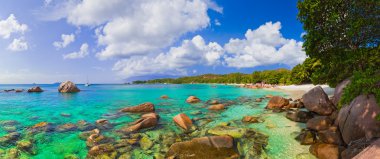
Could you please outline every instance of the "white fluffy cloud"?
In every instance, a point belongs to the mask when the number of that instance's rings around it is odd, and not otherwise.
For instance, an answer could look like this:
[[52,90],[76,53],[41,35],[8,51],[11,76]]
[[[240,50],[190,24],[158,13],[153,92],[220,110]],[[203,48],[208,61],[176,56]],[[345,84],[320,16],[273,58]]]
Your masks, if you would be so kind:
[[7,49],[11,51],[19,52],[20,51],[24,51],[28,49],[28,45],[24,38],[22,36],[21,38],[15,39],[14,38],[11,44],[9,44]]
[[210,25],[210,19],[207,13],[208,9],[214,10],[221,13],[223,9],[210,0],[155,0],[110,0],[106,1],[100,0],[83,0],[70,9],[67,14],[67,21],[72,24],[79,26],[85,26],[98,27],[97,32],[98,44],[105,48],[97,53],[97,58],[104,59],[118,57],[130,57],[136,55],[145,55],[158,51],[171,45],[180,37],[186,33],[197,31]]
[[79,51],[78,52],[74,52],[67,54],[63,55],[63,58],[66,59],[76,59],[83,58],[89,55],[89,47],[87,43],[83,43],[85,44],[82,44]]
[[15,33],[19,33],[23,34],[28,28],[29,27],[25,24],[22,24],[17,21],[16,17],[12,14],[10,14],[8,18],[4,20],[0,20],[0,37],[2,37],[4,39],[8,39],[11,35],[11,34]]
[[211,42],[206,44],[204,39],[198,35],[190,40],[184,40],[180,46],[176,47],[171,47],[169,51],[165,53],[160,53],[159,55],[150,57],[145,56],[141,57],[136,56],[118,61],[113,68],[114,71],[118,71],[120,75],[126,78],[139,76],[156,74],[167,75],[188,75],[188,67],[197,65],[214,66],[222,64],[227,67],[242,68],[250,68],[262,65],[268,65],[280,63],[290,66],[303,62],[306,57],[305,53],[302,49],[302,42],[298,42],[293,39],[285,39],[280,32],[281,26],[280,22],[273,23],[269,22],[254,30],[248,30],[245,35],[245,39],[230,39],[223,49],[217,42]]
[[[198,65],[209,66],[213,66],[222,65],[226,67],[243,68],[275,64],[279,63],[292,66],[301,62],[307,57],[302,50],[302,43],[293,39],[285,39],[280,32],[281,26],[280,22],[273,23],[269,22],[254,30],[248,30],[243,39],[232,39],[223,47],[215,42],[206,43],[204,39],[200,36],[196,36],[190,40],[185,40],[177,47],[171,46],[186,34],[195,32],[210,26],[210,19],[208,15],[208,10],[213,10],[219,13],[223,13],[223,8],[219,6],[212,0],[110,0],[106,1],[100,0],[69,0],[59,7],[55,4],[53,8],[63,8],[58,10],[57,14],[51,14],[56,16],[56,20],[63,17],[71,24],[77,26],[87,26],[93,28],[96,36],[97,42],[100,48],[95,55],[100,59],[106,59],[115,58],[119,61],[114,65],[113,69],[126,78],[131,77],[155,74],[170,75],[182,75],[190,73],[189,67]],[[65,55],[65,59],[70,58],[84,57],[88,55],[88,50],[86,51],[80,51]],[[214,25],[220,25],[220,20],[214,19]],[[169,48],[169,50],[164,52],[162,50]]]
[[280,32],[281,26],[281,22],[271,23],[273,22],[268,22],[255,30],[248,30],[245,35],[245,39],[230,39],[228,43],[224,47],[227,53],[228,53],[225,57],[225,61],[228,67],[244,68],[253,67],[261,65],[267,65],[279,63],[289,65],[291,66],[303,62],[306,57],[305,53],[302,49],[302,42],[298,42],[293,39],[285,39]]
[[64,48],[70,44],[71,43],[75,41],[75,35],[73,34],[62,34],[61,37],[62,41],[56,41],[53,43],[53,47],[54,45],[57,49]]
[[161,53],[157,56],[153,57],[134,57],[127,59],[121,60],[116,63],[113,70],[117,71],[126,78],[130,77],[148,75],[152,74],[175,75],[185,75],[188,73],[186,67],[197,65],[206,65],[210,66],[220,64],[220,59],[224,51],[222,47],[218,44],[214,42],[211,42],[207,44],[201,36],[197,35],[190,40],[184,40],[179,47],[171,47],[169,51],[165,53]]

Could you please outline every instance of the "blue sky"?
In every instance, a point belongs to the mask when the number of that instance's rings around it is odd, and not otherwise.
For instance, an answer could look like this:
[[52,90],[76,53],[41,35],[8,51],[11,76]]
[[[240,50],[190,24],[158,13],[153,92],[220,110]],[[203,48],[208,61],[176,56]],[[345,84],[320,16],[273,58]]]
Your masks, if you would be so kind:
[[265,1],[253,0],[179,0],[175,1],[169,0],[158,1],[154,0],[138,1],[130,0],[66,0],[62,1],[54,0],[3,0],[0,6],[0,83],[50,83],[69,80],[79,83],[86,81],[87,75],[92,83],[119,83],[139,79],[147,79],[161,77],[173,77],[211,73],[250,72],[258,70],[281,68],[291,68],[304,60],[306,56],[302,49],[302,24],[296,19],[297,13],[296,0],[269,0]]

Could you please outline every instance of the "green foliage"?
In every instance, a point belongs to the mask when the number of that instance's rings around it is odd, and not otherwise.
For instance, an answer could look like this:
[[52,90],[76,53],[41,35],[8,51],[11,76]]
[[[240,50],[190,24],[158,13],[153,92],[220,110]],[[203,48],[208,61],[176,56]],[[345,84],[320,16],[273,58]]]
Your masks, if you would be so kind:
[[236,83],[240,84],[253,83],[257,83],[264,82],[270,84],[292,84],[289,80],[291,75],[291,71],[286,69],[279,69],[275,70],[256,71],[251,74],[235,73],[226,74],[222,75],[216,74],[206,74],[198,76],[194,76],[184,77],[174,79],[168,78],[160,79],[156,79],[145,81],[135,81],[132,83],[136,84],[151,83],[149,84],[156,83],[171,83],[175,84],[190,83]]
[[320,60],[322,66],[316,73],[313,78],[313,83],[327,83],[333,87],[342,80],[352,76],[354,71],[364,71],[377,63],[370,63],[367,59],[379,57],[373,50],[377,50],[380,39],[380,1],[376,0],[335,0],[331,1],[319,0],[300,0],[298,4],[299,13],[298,18],[304,25],[304,30],[308,33],[303,36],[305,40],[304,47],[307,55],[314,59]]
[[308,58],[301,64],[296,65],[292,70],[291,75],[291,83],[294,84],[298,84],[311,83],[312,81],[312,74],[321,67],[320,61],[315,59]]
[[[339,105],[345,104],[350,102],[357,96],[361,94],[375,94],[378,103],[380,103],[380,51],[379,47],[380,37],[380,0],[333,0],[329,1],[323,0],[299,0],[298,5],[299,12],[298,18],[303,24],[304,30],[308,33],[303,36],[305,41],[303,46],[308,56],[320,62],[320,66],[314,70],[312,74],[308,75],[313,83],[326,83],[333,87],[345,79],[350,78],[352,82],[345,88]],[[301,68],[296,68],[298,73],[305,73]],[[297,82],[302,81],[305,74]]]
[[350,78],[351,82],[344,90],[342,97],[339,103],[339,107],[343,106],[342,105],[350,103],[354,98],[362,94],[368,95],[369,94],[374,94],[376,99],[377,99],[377,103],[380,103],[380,72],[373,72],[375,71],[369,69],[363,72],[355,72],[352,78]]

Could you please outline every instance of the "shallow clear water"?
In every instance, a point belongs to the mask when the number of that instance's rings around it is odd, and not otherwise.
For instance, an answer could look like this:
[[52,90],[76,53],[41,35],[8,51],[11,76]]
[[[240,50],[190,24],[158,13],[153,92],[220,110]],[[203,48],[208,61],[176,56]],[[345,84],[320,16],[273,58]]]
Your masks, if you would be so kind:
[[[116,129],[133,121],[139,117],[139,115],[127,114],[120,117],[114,115],[118,110],[127,106],[131,106],[146,102],[151,102],[155,104],[157,113],[161,116],[159,123],[163,128],[176,132],[180,131],[172,121],[172,117],[180,113],[185,113],[191,117],[201,117],[209,115],[207,108],[200,106],[187,104],[185,101],[188,96],[193,95],[199,97],[203,102],[211,99],[236,100],[244,98],[257,98],[265,96],[267,94],[287,96],[284,93],[265,90],[259,90],[239,88],[233,86],[219,85],[216,86],[195,84],[197,85],[93,85],[89,87],[78,86],[83,91],[73,94],[62,94],[57,92],[58,85],[40,85],[45,91],[42,93],[17,93],[13,92],[5,93],[0,93],[0,121],[5,120],[16,120],[22,124],[16,128],[18,132],[25,133],[26,128],[43,121],[54,123],[56,125],[67,123],[75,123],[79,120],[85,120],[93,123],[99,119],[107,119],[111,122],[117,124]],[[301,131],[299,130],[305,126],[302,124],[297,124],[286,119],[283,114],[272,114],[264,110],[267,100],[264,100],[260,105],[248,103],[234,105],[223,111],[218,113],[213,122],[209,123],[208,126],[216,125],[221,122],[226,122],[240,120],[246,115],[261,115],[265,119],[265,123],[242,125],[242,127],[250,127],[258,129],[265,134],[269,135],[268,155],[272,158],[293,158],[300,153],[307,152],[308,147],[299,145],[294,139],[293,132]],[[86,143],[78,138],[79,131],[70,131],[72,132],[42,134],[35,136],[38,155],[30,156],[23,153],[22,156],[41,159],[46,158],[64,158],[65,155],[72,154],[85,158],[87,152]],[[0,85],[0,90],[7,89],[28,89],[33,85]],[[197,110],[203,111],[202,115],[194,116],[190,115],[190,113]],[[0,137],[9,133],[0,127]],[[161,95],[167,95],[171,98],[167,100],[159,99]],[[60,114],[70,114],[70,117],[65,117]],[[0,147],[0,149],[6,150],[10,147]]]

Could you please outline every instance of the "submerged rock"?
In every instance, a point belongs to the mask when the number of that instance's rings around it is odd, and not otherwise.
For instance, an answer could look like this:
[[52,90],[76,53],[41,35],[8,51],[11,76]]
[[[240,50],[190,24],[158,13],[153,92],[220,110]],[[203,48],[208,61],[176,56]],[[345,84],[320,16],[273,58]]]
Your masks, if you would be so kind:
[[5,158],[8,159],[18,159],[20,155],[20,153],[18,149],[16,148],[10,148],[7,153]]
[[19,122],[15,120],[3,120],[5,121],[0,121],[0,125],[3,126],[14,126],[19,124]]
[[61,113],[60,115],[64,117],[71,117],[71,114],[67,113]]
[[265,98],[272,98],[274,96],[270,94],[267,95],[265,95]]
[[216,105],[212,105],[207,109],[212,110],[224,110],[225,109],[225,105],[223,104],[214,104]]
[[96,126],[84,120],[80,120],[77,122],[77,126],[79,130],[84,131],[92,130],[96,128]]
[[159,98],[163,99],[167,99],[170,98],[166,95],[163,95]]
[[94,134],[100,135],[98,134],[100,134],[100,130],[98,129],[94,129],[90,131],[81,132],[79,135],[79,138],[82,140],[87,140],[88,137]]
[[172,158],[189,159],[194,158],[192,159],[203,158],[225,158],[234,159],[239,158],[239,154],[235,151],[233,144],[233,138],[229,136],[211,136],[207,137],[195,138],[189,141],[175,143],[171,145],[169,150],[166,155],[166,158]]
[[192,121],[186,114],[182,113],[180,114],[179,114],[174,117],[173,116],[173,121],[180,127],[185,130],[189,130],[193,127],[193,123]]
[[198,97],[194,96],[189,96],[186,100],[187,103],[197,103],[201,101]]
[[140,146],[143,150],[147,151],[146,150],[150,149],[153,145],[153,141],[152,141],[146,136],[144,136],[140,139],[139,144],[140,142]]
[[22,141],[18,141],[17,144],[17,148],[20,150],[30,154],[33,155],[37,154],[36,150],[33,144],[30,140],[20,140]]
[[191,115],[199,115],[203,113],[199,110],[194,111],[190,112]]
[[80,88],[79,90],[76,85],[72,82],[70,81],[67,81],[63,82],[59,85],[58,90],[61,93],[73,93],[80,92]]
[[89,159],[115,159],[117,155],[117,153],[113,145],[111,144],[102,144],[93,147],[89,150],[86,158]]
[[77,155],[73,154],[67,154],[69,155],[65,155],[64,159],[79,159],[81,158]]
[[212,105],[219,104],[220,104],[218,100],[212,100],[208,102],[208,103]]
[[46,122],[41,122],[36,124],[30,128],[29,127],[29,131],[33,133],[38,132],[49,132],[54,131],[54,129],[53,124]]
[[235,138],[241,138],[245,135],[246,131],[246,129],[242,128],[233,127],[229,126],[218,126],[208,130],[207,132],[210,134],[222,136],[223,135],[228,135]]
[[142,129],[148,128],[152,128],[156,126],[158,122],[159,116],[155,113],[149,113],[141,116],[141,118],[132,123],[131,126],[125,127],[127,128],[122,128],[120,131],[124,133],[128,133],[135,132]]
[[104,119],[100,119],[95,122],[96,127],[102,130],[111,129],[113,128],[113,126],[108,120]]
[[14,89],[8,89],[4,90],[4,92],[11,92],[16,90]]
[[69,123],[61,125],[60,125],[56,127],[56,131],[59,132],[60,132],[75,131],[77,128],[77,126],[73,124]]
[[267,109],[271,109],[282,108],[288,105],[289,104],[289,100],[280,96],[273,96],[269,101],[266,107]]
[[322,88],[323,87],[318,86],[305,93],[302,97],[304,105],[308,110],[316,113],[322,115],[330,115],[335,109],[335,108],[333,104],[329,99],[327,95]]
[[242,158],[252,158],[265,159],[269,157],[266,154],[265,149],[268,144],[268,139],[269,137],[263,134],[258,132],[251,129],[247,129],[246,134],[243,138],[237,140],[237,148],[239,152],[242,156]]
[[43,92],[43,90],[38,86],[34,87],[33,87],[27,90],[29,91],[26,92]]
[[351,143],[351,142],[362,138],[366,138],[368,140],[375,137],[380,137],[380,121],[375,118],[380,115],[380,108],[378,104],[374,95],[360,95],[353,100],[349,105],[345,106],[340,110],[337,118],[335,124],[339,126],[339,130],[341,131],[344,142],[347,144]]
[[93,147],[97,145],[108,143],[114,140],[110,138],[100,134],[93,134],[91,135],[87,138],[86,145],[89,147]]
[[145,102],[147,103],[143,103],[139,105],[131,107],[127,107],[120,110],[122,112],[134,112],[132,113],[137,112],[153,112],[155,111],[154,104],[149,102]]
[[249,123],[258,123],[263,122],[259,117],[249,116],[245,116],[242,118],[242,122]]
[[3,129],[8,132],[13,132],[17,131],[17,127],[15,126],[3,126]]
[[17,132],[14,132],[10,133],[2,137],[0,137],[0,145],[5,146],[9,145],[10,144],[14,144],[21,136],[21,134]]

